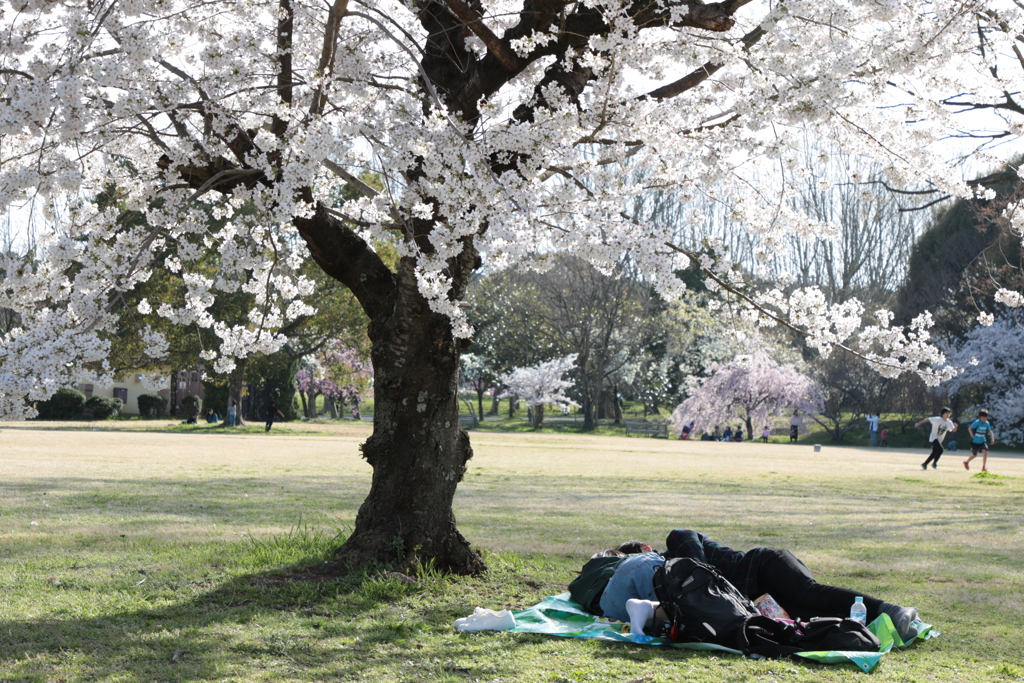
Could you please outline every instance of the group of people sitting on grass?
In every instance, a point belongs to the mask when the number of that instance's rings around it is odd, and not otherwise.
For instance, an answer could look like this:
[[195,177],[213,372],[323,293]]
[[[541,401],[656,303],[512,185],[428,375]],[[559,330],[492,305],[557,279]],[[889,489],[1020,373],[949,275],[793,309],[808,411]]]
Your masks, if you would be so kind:
[[[728,425],[723,432],[717,424],[711,433],[704,433],[701,437],[701,441],[736,442],[742,442],[744,439],[744,433],[742,425],[738,426],[735,431]],[[680,438],[687,438],[692,436],[693,424],[692,422],[684,431]]]

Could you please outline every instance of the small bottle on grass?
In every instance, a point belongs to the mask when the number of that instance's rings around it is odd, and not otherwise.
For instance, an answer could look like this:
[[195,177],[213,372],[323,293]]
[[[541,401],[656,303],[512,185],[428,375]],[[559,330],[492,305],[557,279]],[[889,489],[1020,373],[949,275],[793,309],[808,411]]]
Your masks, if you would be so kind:
[[854,603],[851,607],[850,616],[851,619],[860,623],[861,624],[866,626],[867,609],[863,602],[863,597],[857,596]]

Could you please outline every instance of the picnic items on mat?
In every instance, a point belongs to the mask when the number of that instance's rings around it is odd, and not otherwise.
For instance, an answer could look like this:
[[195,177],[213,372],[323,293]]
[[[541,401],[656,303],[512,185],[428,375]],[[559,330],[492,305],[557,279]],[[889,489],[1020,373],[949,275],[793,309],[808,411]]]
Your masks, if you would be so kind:
[[[484,613],[476,623],[482,627],[471,630],[498,630],[519,633],[532,633],[581,639],[588,639],[644,645],[657,645],[692,650],[709,650],[744,655],[743,650],[707,643],[674,643],[667,639],[630,633],[628,624],[593,615],[587,612],[577,603],[572,601],[569,592],[547,598],[528,609],[508,613],[509,619],[502,622],[505,626],[482,626],[493,621],[485,613],[498,615],[502,613],[478,608],[474,614],[459,620],[472,619],[478,613]],[[883,655],[894,649],[904,648],[914,643],[942,635],[928,624],[921,624],[918,634],[911,642],[904,643],[888,615],[883,614],[867,625],[869,629],[879,640],[878,652],[813,651],[795,653],[792,657],[827,664],[852,663],[865,672],[871,672]],[[496,618],[494,624],[500,623]]]

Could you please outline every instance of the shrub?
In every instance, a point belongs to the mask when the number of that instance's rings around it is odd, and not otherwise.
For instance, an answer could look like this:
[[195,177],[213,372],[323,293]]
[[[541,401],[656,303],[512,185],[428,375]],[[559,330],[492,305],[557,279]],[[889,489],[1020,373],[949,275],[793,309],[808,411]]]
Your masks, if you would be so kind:
[[137,400],[140,416],[145,417],[158,417],[165,414],[167,405],[167,401],[164,397],[157,395],[140,395]]
[[182,399],[181,404],[183,410],[186,417],[198,416],[202,407],[202,399],[194,394],[189,394]]
[[92,414],[93,419],[104,420],[119,414],[121,408],[124,402],[119,398],[113,398],[98,396],[93,396],[86,401],[84,405],[85,410]]
[[39,402],[37,406],[40,419],[53,420],[77,419],[81,414],[86,401],[85,395],[76,389],[65,387],[58,390],[49,400]]

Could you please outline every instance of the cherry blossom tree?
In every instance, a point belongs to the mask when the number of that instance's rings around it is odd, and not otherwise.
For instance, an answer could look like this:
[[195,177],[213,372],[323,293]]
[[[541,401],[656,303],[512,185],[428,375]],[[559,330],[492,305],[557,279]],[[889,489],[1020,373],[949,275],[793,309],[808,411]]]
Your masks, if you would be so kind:
[[993,417],[994,424],[998,424],[998,439],[1010,445],[1024,444],[1024,333],[1019,316],[1012,313],[999,316],[990,326],[980,325],[971,330],[957,349],[950,356],[950,362],[964,370],[955,377],[941,386],[951,394],[964,396],[974,404],[971,408],[986,408]]
[[[376,405],[374,431],[362,450],[374,473],[370,492],[337,559],[344,564],[433,562],[444,571],[476,572],[485,566],[457,529],[451,501],[473,451],[458,424],[458,358],[472,332],[461,305],[471,273],[486,260],[492,270],[545,261],[555,251],[569,251],[608,271],[627,251],[639,274],[668,301],[683,290],[675,272],[693,259],[704,270],[709,288],[733,290],[752,320],[791,326],[822,352],[854,344],[884,372],[922,371],[935,383],[945,376],[928,371],[942,356],[928,340],[926,316],[904,332],[882,311],[873,326],[856,303],[829,307],[820,290],[747,287],[728,255],[714,247],[674,243],[672,234],[629,209],[633,197],[660,187],[714,198],[771,253],[785,236],[828,237],[831,227],[792,208],[804,129],[846,152],[876,159],[895,187],[925,176],[943,193],[967,197],[972,191],[934,143],[959,125],[946,101],[952,93],[970,93],[972,108],[999,103],[1021,88],[1019,69],[992,71],[992,55],[1012,55],[1023,11],[1011,0],[938,0],[928,3],[790,0],[774,4],[754,1],[484,0],[161,0],[26,0],[0,6],[0,208],[17,212],[29,202],[49,221],[49,233],[33,235],[33,260],[3,256],[0,305],[22,321],[0,340],[0,415],[29,417],[31,403],[76,380],[83,363],[102,367],[121,295],[145,280],[155,262],[184,271],[186,300],[158,312],[172,321],[213,326],[221,342],[204,360],[223,373],[252,352],[271,353],[283,343],[276,330],[309,310],[313,288],[297,267],[305,257],[351,289],[370,319]],[[255,296],[246,326],[219,325],[206,313],[219,294],[240,288]],[[224,254],[218,274],[193,272],[198,243]],[[119,202],[100,206],[88,199],[108,187],[118,188]],[[345,183],[359,198],[337,203],[337,188]],[[359,179],[367,170],[378,174],[378,188]]]
[[333,417],[339,417],[337,404],[345,405],[351,403],[358,414],[358,404],[371,386],[373,374],[372,366],[359,351],[335,340],[319,350],[314,354],[303,359],[303,363],[296,375],[296,383],[306,408],[307,416],[314,417],[317,396],[323,396]]
[[761,349],[751,353],[738,356],[732,361],[720,367],[698,387],[696,391],[676,408],[671,417],[673,427],[678,433],[692,421],[696,431],[710,431],[709,427],[735,419],[745,422],[748,438],[753,438],[754,426],[770,425],[776,418],[789,417],[797,412],[805,416],[822,410],[822,397],[813,380],[797,371],[793,365],[779,365]]
[[573,381],[563,379],[564,374],[571,370],[576,362],[578,354],[570,354],[562,358],[556,359],[525,368],[518,368],[500,377],[499,381],[506,386],[506,395],[514,395],[525,401],[528,407],[532,408],[531,417],[531,426],[537,430],[543,423],[545,405],[557,405],[566,408],[579,405],[566,395],[565,391],[573,386]]

